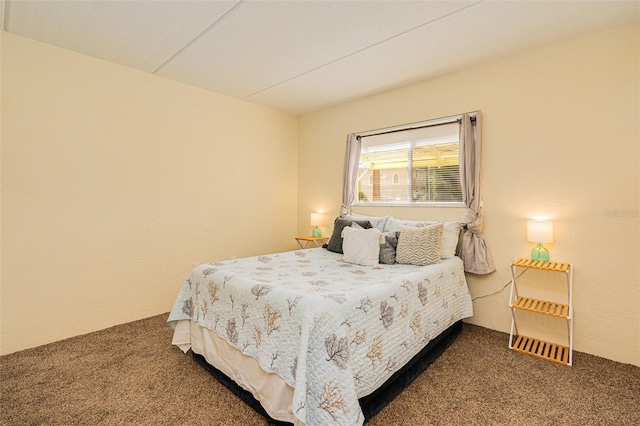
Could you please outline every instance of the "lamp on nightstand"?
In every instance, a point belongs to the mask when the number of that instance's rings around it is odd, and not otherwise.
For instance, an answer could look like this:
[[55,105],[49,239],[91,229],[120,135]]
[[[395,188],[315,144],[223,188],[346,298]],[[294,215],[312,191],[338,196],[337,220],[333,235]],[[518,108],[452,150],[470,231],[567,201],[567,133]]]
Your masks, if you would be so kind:
[[320,237],[322,236],[322,232],[319,226],[321,226],[323,221],[323,214],[321,213],[311,213],[310,218],[310,225],[316,227],[313,229],[312,236],[315,237]]
[[547,262],[550,261],[549,250],[543,246],[543,243],[553,243],[553,227],[552,222],[548,221],[534,220],[527,221],[527,237],[529,242],[538,243],[531,251],[531,260]]

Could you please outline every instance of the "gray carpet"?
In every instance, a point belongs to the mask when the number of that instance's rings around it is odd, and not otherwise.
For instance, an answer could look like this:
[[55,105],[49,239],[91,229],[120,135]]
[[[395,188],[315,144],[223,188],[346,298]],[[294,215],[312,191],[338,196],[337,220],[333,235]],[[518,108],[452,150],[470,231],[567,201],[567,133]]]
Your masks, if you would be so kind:
[[[266,421],[216,381],[188,355],[170,345],[172,330],[165,325],[166,314],[0,357],[0,424],[5,425],[139,425],[184,424],[195,425],[267,425]],[[574,352],[574,367],[561,366],[507,350],[508,335],[471,325],[465,325],[461,334],[451,347],[408,388],[366,425],[373,426],[394,425],[640,425],[640,368]]]

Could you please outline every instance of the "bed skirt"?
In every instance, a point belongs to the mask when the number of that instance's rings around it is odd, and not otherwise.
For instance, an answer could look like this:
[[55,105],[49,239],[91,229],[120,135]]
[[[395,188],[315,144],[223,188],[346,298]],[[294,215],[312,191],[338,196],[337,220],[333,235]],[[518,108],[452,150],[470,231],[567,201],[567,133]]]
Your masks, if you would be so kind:
[[[462,321],[458,321],[432,340],[404,366],[390,377],[385,383],[372,393],[358,400],[365,418],[365,422],[372,418],[408,386],[433,362],[444,352],[462,331]],[[244,389],[223,373],[208,363],[203,356],[192,351],[193,357],[213,376],[242,400],[267,419],[270,424],[281,426],[292,424],[272,419],[250,392]]]

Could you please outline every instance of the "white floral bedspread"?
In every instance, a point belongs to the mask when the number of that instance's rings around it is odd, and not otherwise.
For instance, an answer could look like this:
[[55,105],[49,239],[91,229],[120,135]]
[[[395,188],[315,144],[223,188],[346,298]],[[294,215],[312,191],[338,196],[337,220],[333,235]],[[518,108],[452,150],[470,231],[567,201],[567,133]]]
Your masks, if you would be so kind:
[[265,371],[279,374],[294,390],[293,412],[295,416],[306,425],[361,425],[364,420],[358,401],[381,385],[432,339],[458,320],[472,315],[472,306],[460,258],[445,259],[439,264],[422,267],[407,265],[385,265],[379,269],[340,262],[340,255],[318,248],[198,265],[191,273],[181,289],[168,319],[170,325],[181,319],[189,319],[215,332],[245,354],[254,357]]

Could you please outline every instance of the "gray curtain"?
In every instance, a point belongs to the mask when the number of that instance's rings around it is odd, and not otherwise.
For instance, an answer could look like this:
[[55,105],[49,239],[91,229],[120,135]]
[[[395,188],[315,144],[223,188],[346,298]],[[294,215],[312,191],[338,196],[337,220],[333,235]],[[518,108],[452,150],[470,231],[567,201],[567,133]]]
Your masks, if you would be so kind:
[[483,226],[482,217],[480,213],[481,193],[481,116],[479,111],[475,118],[475,125],[473,125],[469,114],[463,114],[460,125],[460,139],[459,160],[460,176],[463,200],[467,209],[461,221],[464,232],[458,255],[463,259],[465,271],[476,274],[487,274],[496,270],[495,266],[488,249],[486,242],[481,234]]
[[342,203],[340,211],[340,217],[349,214],[351,205],[355,202],[357,194],[356,183],[358,171],[359,160],[361,149],[361,140],[353,134],[347,135],[347,141],[344,165],[343,186],[343,192]]

